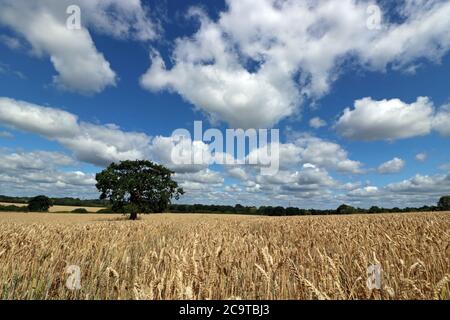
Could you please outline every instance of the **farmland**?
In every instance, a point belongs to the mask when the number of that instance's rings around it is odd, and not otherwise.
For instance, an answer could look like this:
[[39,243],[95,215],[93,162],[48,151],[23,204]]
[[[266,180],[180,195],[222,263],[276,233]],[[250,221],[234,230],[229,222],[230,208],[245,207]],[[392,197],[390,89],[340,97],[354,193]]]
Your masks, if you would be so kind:
[[[0,299],[450,299],[450,212],[401,214],[279,217],[186,214],[180,215],[168,214],[146,215],[133,222],[120,215],[28,213],[0,213]],[[371,265],[381,265],[383,286],[379,289],[368,290],[366,268]],[[67,268],[72,265],[80,266],[81,287],[78,291],[66,288]]]

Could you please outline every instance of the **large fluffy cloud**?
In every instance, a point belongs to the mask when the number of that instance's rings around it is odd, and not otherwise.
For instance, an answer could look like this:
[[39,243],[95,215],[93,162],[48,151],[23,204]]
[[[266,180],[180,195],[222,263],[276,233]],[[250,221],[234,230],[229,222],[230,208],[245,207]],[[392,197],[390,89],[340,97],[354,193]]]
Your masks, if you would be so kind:
[[256,181],[261,185],[277,185],[282,186],[282,189],[295,192],[316,191],[327,188],[334,185],[335,183],[334,179],[329,176],[328,172],[311,165],[305,165],[300,171],[280,171],[277,175],[267,176],[257,176]]
[[[382,28],[381,36],[376,37],[369,47],[365,50],[361,50],[362,59],[375,68],[385,68],[391,62],[395,68],[400,68],[412,63],[416,60],[422,57],[437,61],[450,49],[450,36],[448,32],[450,25],[448,17],[450,13],[450,3],[445,0],[430,1],[416,0],[407,0],[399,4],[401,13],[406,20],[404,23],[387,25]],[[386,32],[382,29],[386,27]]]
[[77,116],[65,111],[59,109],[44,107],[17,100],[6,98],[0,98],[0,123],[10,126],[17,129],[38,134],[52,140],[58,141],[63,145],[70,149],[78,160],[101,166],[107,165],[113,161],[132,159],[141,159],[146,158],[150,150],[150,144],[151,138],[145,134],[132,132],[124,132],[114,125],[97,125],[79,121]]
[[392,140],[424,135],[429,134],[432,128],[433,105],[427,97],[419,97],[415,103],[408,104],[398,99],[376,101],[371,98],[366,98],[355,101],[354,109],[346,108],[337,122],[336,127],[337,131],[342,135],[347,138],[358,140]]
[[95,178],[93,174],[71,169],[71,167],[78,165],[73,159],[62,153],[56,152],[35,151],[31,152],[13,152],[1,149],[0,152],[0,194],[8,194],[35,195],[41,193],[57,196],[92,197],[96,197],[95,184]]
[[426,135],[434,130],[445,136],[450,135],[450,107],[447,105],[443,106],[436,110],[428,97],[418,97],[416,101],[409,104],[398,99],[384,100],[376,100],[369,97],[354,101],[354,108],[346,108],[336,123],[335,127],[340,134],[345,137],[354,140],[372,141],[373,140],[394,140]]
[[435,205],[440,197],[450,192],[450,174],[427,175],[418,174],[408,179],[399,182],[395,182],[379,187],[370,185],[352,190],[346,194],[337,196],[340,201],[368,207],[374,205],[387,208],[396,206],[399,207],[408,207],[428,205]]
[[450,192],[450,174],[436,175],[432,176],[428,175],[421,175],[419,174],[411,178],[397,183],[390,184],[385,188],[389,191],[395,193],[407,195],[424,194],[433,194],[437,196],[446,194],[446,193]]
[[[49,56],[54,67],[58,73],[53,79],[55,84],[65,89],[88,94],[97,93],[109,86],[114,86],[116,82],[116,75],[109,63],[97,49],[88,30],[91,27],[101,32],[118,37],[132,37],[141,40],[152,39],[155,35],[153,25],[147,18],[140,1],[94,0],[68,0],[58,1],[46,0],[42,1],[10,0],[0,0],[0,23],[10,28],[25,39],[31,45],[33,54],[40,57]],[[69,5],[77,5],[81,7],[81,16],[84,27],[79,30],[70,30],[66,24],[68,16],[66,12]]]
[[0,121],[25,131],[29,131],[48,137],[58,137],[73,136],[79,130],[78,125],[78,120],[76,116],[68,112],[59,109],[44,107],[21,101],[2,97],[0,100]]
[[332,83],[338,77],[342,65],[352,56],[354,63],[374,70],[385,70],[391,65],[396,68],[407,68],[418,59],[426,58],[437,62],[450,48],[450,19],[450,3],[446,1],[434,1],[427,5],[411,6],[410,1],[405,3],[401,12],[404,18],[401,24],[384,21],[372,28],[368,23],[372,17],[368,13],[369,5],[374,5],[373,1],[336,0],[308,1],[283,1],[269,0],[259,1],[257,7],[252,0],[227,0],[227,10],[221,13],[215,22],[198,9],[191,10],[190,15],[200,20],[200,27],[192,36],[177,39],[171,58],[171,66],[167,66],[158,52],[153,52],[151,66],[141,80],[142,85],[150,90],[174,90],[198,108],[204,111],[214,120],[222,120],[235,127],[267,127],[296,112],[304,97],[319,98],[328,92]]
[[[212,158],[207,145],[201,141],[193,141],[190,139],[178,139],[175,137],[168,137],[158,136],[153,139],[150,149],[150,153],[154,156],[154,160],[165,165],[171,169],[179,173],[194,173],[206,169],[212,160]],[[199,159],[199,161],[194,162],[194,159]]]
[[351,197],[374,197],[380,194],[380,191],[378,187],[374,186],[365,186],[367,187],[356,188],[358,189],[351,190],[348,194]]
[[40,151],[34,152],[22,152],[8,153],[2,149],[0,152],[0,170],[20,170],[24,169],[29,170],[41,170],[58,166],[68,166],[74,164],[74,160],[66,155],[61,153],[53,152]]
[[362,173],[363,171],[361,162],[349,159],[348,152],[343,147],[336,143],[315,137],[305,136],[300,138],[295,141],[295,145],[300,148],[300,155],[302,163],[311,163],[318,166],[336,170],[340,172],[355,173]]
[[[194,192],[206,191],[206,193],[211,192],[214,188],[218,188],[222,187],[224,182],[224,178],[222,174],[218,172],[209,169],[205,169],[197,172],[177,173],[174,175],[174,179],[183,187],[184,191],[189,193]],[[201,197],[201,194],[197,195]]]
[[[268,127],[282,118],[293,113],[299,96],[288,78],[280,79],[276,83],[265,75],[251,73],[237,65],[227,62],[223,65],[203,65],[194,63],[180,62],[170,72],[166,72],[165,64],[160,56],[154,55],[152,65],[148,72],[142,77],[141,82],[144,87],[153,90],[168,88],[176,90],[179,94],[199,108],[205,110],[214,122],[221,120],[229,123],[239,128],[262,127]],[[223,59],[227,60],[228,52],[224,51],[216,55],[223,54]],[[218,40],[210,40],[214,42]]]
[[[334,142],[306,134],[300,134],[291,141],[286,143],[281,143],[278,145],[280,166],[281,169],[288,169],[297,168],[309,164],[323,168],[329,169],[344,173],[348,173],[359,174],[364,172],[363,163],[350,159],[347,151],[340,145]],[[271,144],[251,151],[247,158],[264,159],[264,155],[268,153],[267,149],[271,148]]]
[[[75,159],[102,167],[114,162],[123,160],[150,159],[165,165],[177,172],[196,172],[206,169],[211,162],[212,158],[207,145],[200,141],[194,141],[187,139],[178,140],[174,137],[151,137],[144,133],[134,132],[128,132],[113,124],[96,124],[80,121],[76,115],[60,109],[41,106],[8,98],[0,97],[0,123],[18,130],[34,133],[58,142],[73,152]],[[194,158],[201,159],[194,163]],[[181,159],[174,158],[175,155]]]

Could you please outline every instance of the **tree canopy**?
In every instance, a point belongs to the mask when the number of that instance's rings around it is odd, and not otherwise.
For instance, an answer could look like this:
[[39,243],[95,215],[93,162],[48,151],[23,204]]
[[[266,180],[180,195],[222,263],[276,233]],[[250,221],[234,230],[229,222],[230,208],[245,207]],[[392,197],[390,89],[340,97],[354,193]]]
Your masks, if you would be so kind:
[[28,205],[28,210],[32,212],[48,212],[48,210],[53,204],[50,198],[47,197],[43,195],[41,195],[33,198],[29,200]]
[[438,205],[439,209],[444,210],[450,210],[450,196],[445,196],[441,197],[438,203]]
[[336,211],[337,214],[353,214],[357,212],[357,209],[351,206],[344,204],[343,204],[337,208]]
[[100,173],[96,175],[97,182],[96,187],[101,193],[100,199],[107,199],[111,202],[112,208],[115,212],[129,213],[132,220],[137,218],[138,213],[148,213],[163,212],[171,202],[172,197],[178,200],[184,192],[171,177],[174,172],[162,166],[146,160],[138,160],[134,161],[124,161],[117,164],[114,163]]

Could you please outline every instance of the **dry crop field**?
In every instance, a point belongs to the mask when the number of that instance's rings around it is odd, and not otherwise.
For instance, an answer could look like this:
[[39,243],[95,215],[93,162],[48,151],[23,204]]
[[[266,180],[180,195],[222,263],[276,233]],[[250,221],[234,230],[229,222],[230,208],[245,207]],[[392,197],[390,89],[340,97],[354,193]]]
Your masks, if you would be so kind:
[[[116,215],[88,215],[16,213],[0,213],[0,298],[5,299],[450,299],[450,269],[450,213],[428,213],[372,215],[293,217],[272,217],[205,215],[149,215],[133,222]],[[380,264],[382,269],[382,289],[369,291],[366,284],[368,265]],[[67,268],[71,265],[79,265],[81,273],[81,290],[66,289]]]

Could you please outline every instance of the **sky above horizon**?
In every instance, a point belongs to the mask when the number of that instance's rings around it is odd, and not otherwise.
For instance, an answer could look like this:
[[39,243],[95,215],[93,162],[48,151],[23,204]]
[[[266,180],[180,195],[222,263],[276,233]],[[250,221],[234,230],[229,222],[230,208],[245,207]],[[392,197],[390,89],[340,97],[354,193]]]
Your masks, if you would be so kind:
[[[434,0],[371,1],[340,0],[296,1],[253,0],[187,1],[44,0],[31,2],[24,0],[0,0],[0,190],[0,194],[15,196],[45,195],[96,198],[95,174],[112,162],[130,159],[148,159],[165,165],[175,171],[174,177],[185,190],[181,203],[264,205],[325,209],[334,208],[343,203],[361,207],[377,206],[390,207],[434,205],[442,195],[450,194],[450,1]],[[280,172],[266,177],[255,166],[214,164],[176,165],[169,156],[178,143],[170,136],[175,129],[183,128],[193,131],[194,121],[202,121],[204,129],[251,128],[280,129]],[[73,16],[66,10],[71,4],[80,7],[81,29],[68,28],[67,19]],[[190,153],[208,150],[207,142],[189,142]]]

